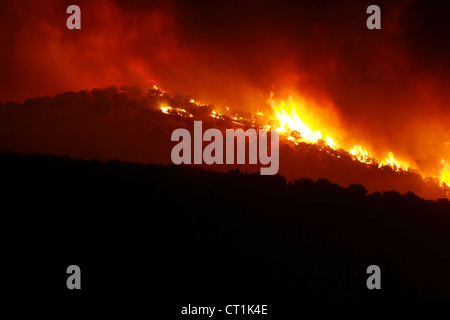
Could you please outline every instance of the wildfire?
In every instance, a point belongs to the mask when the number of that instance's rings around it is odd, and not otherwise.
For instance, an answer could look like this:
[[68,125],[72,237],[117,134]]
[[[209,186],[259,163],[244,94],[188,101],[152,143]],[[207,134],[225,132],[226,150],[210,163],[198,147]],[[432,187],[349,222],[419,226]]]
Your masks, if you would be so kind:
[[194,116],[184,109],[178,108],[174,108],[170,106],[161,106],[160,109],[163,113],[168,114],[172,114],[181,116],[186,117],[192,117]]
[[445,159],[442,159],[442,164],[443,166],[441,170],[441,174],[440,178],[441,182],[447,184],[445,185],[450,185],[450,167],[448,163]]
[[[228,117],[234,124],[242,125],[241,121],[246,121],[254,124],[255,115],[267,122],[259,123],[259,126],[267,130],[276,130],[282,136],[296,144],[303,143],[316,144],[321,146],[321,148],[325,145],[334,150],[346,151],[355,160],[368,165],[376,165],[380,168],[387,166],[397,172],[406,171],[410,168],[415,168],[407,162],[399,160],[395,158],[393,152],[390,151],[384,159],[376,159],[363,145],[355,145],[347,149],[338,143],[335,139],[328,135],[324,135],[321,130],[317,127],[315,119],[306,112],[307,109],[304,103],[296,103],[290,96],[287,102],[283,100],[277,102],[273,99],[273,95],[271,92],[269,103],[272,109],[272,116],[268,115],[258,110],[250,120],[244,117],[229,114],[230,108],[226,107],[226,114],[221,113],[215,109],[210,112],[210,117],[217,119],[224,119]],[[186,117],[193,117],[193,115],[184,109],[165,105],[161,105],[160,109],[163,113]],[[450,165],[443,158],[441,172],[439,178],[442,184],[450,185]],[[154,86],[154,90],[160,95],[166,92]],[[201,106],[199,102],[190,98],[189,102],[194,105]],[[336,157],[340,157],[339,153],[335,153]]]
[[223,119],[224,117],[224,115],[218,112],[213,110],[211,113],[211,117],[214,118],[219,119]]
[[[280,133],[290,136],[289,139],[297,143],[301,142],[314,143],[318,143],[320,139],[333,149],[338,149],[338,146],[331,137],[325,136],[322,135],[321,131],[312,129],[311,126],[298,115],[299,106],[295,103],[291,97],[290,97],[287,103],[283,100],[276,104],[274,100],[268,100],[272,103],[272,107],[275,113],[275,118],[274,120],[275,124],[274,128]],[[306,119],[306,116],[302,117]]]
[[396,161],[392,152],[389,152],[387,157],[382,161],[379,163],[379,167],[381,167],[387,165],[391,167],[396,171],[400,171],[403,170],[408,171],[408,169],[410,166],[405,162],[403,162],[403,165],[400,164]]
[[[377,161],[370,155],[366,148],[360,145],[356,145],[348,150],[336,143],[334,139],[328,136],[324,136],[320,130],[313,128],[314,121],[310,118],[306,112],[302,112],[306,106],[296,104],[292,98],[290,97],[287,103],[283,100],[277,103],[273,100],[271,94],[270,102],[274,112],[275,129],[281,134],[287,136],[287,139],[297,144],[301,142],[316,144],[323,142],[331,148],[335,150],[341,149],[347,151],[357,161],[367,164],[371,164],[377,162],[379,167],[388,166],[397,171],[408,171],[410,165],[404,161],[400,162],[396,161],[392,152],[389,152],[385,160]],[[299,116],[300,113],[305,116]]]
[[363,146],[359,145],[355,145],[354,147],[350,149],[349,153],[357,160],[363,163],[370,164],[374,163],[373,162],[373,161],[370,157],[368,152]]

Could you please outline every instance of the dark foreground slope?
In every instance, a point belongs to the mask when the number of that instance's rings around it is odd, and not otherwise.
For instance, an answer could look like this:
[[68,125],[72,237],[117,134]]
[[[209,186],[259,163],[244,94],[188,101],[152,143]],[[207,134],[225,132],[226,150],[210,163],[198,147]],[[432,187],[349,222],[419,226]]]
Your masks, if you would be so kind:
[[[36,155],[28,156],[0,154],[2,250],[2,294],[12,297],[106,297],[190,298],[450,298],[450,205],[448,201],[428,202],[412,194],[401,195],[395,192],[367,195],[363,186],[353,185],[346,189],[325,180],[315,182],[305,179],[289,184],[280,176],[261,176],[233,171],[226,174],[185,167],[144,165],[114,161],[106,163]],[[66,268],[73,264],[80,265],[82,273],[82,290],[78,292],[66,290]],[[366,268],[372,264],[380,265],[382,273],[382,289],[376,292],[366,289]]]

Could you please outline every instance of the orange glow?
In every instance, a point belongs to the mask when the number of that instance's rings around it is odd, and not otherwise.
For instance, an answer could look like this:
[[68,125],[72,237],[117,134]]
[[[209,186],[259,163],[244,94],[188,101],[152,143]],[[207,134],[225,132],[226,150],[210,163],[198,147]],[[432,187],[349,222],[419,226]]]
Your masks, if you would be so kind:
[[[315,124],[314,118],[310,117],[306,111],[308,107],[303,103],[295,103],[291,96],[286,104],[282,99],[278,104],[273,100],[271,94],[271,101],[274,114],[275,129],[281,134],[287,136],[287,139],[296,143],[303,142],[314,144],[318,144],[319,142],[323,142],[334,150],[345,150],[351,154],[356,161],[368,164],[373,164],[374,157],[370,155],[366,148],[360,145],[354,146],[348,150],[339,144],[332,138],[328,136],[324,136]],[[389,152],[385,159],[377,162],[379,167],[389,166],[396,171],[407,171],[410,166],[406,161],[396,161],[392,152]]]
[[368,151],[362,146],[360,145],[356,145],[348,152],[353,156],[359,161],[363,163],[372,164],[373,162],[369,155]]
[[443,159],[442,158],[442,162],[443,166],[441,170],[441,174],[440,179],[442,183],[444,183],[449,186],[450,184],[450,167],[447,161]]
[[211,117],[218,119],[220,119],[224,117],[224,115],[214,110],[211,113]]
[[[356,161],[370,165],[376,165],[380,168],[387,166],[392,168],[395,172],[407,171],[411,168],[419,172],[418,168],[413,166],[405,160],[396,159],[390,150],[384,159],[376,158],[367,148],[362,145],[355,145],[348,147],[339,144],[332,136],[332,134],[324,135],[323,132],[331,132],[318,126],[319,121],[309,113],[308,107],[304,101],[296,101],[290,96],[287,102],[283,100],[276,102],[273,98],[273,93],[271,93],[269,103],[272,109],[272,116],[266,117],[261,111],[257,110],[254,115],[249,118],[229,114],[230,108],[226,107],[226,115],[216,110],[211,111],[210,116],[216,119],[224,119],[227,117],[233,119],[235,124],[242,125],[239,121],[247,121],[253,123],[252,118],[259,116],[264,122],[260,126],[267,130],[276,130],[288,140],[293,142],[297,145],[300,143],[316,144],[321,146],[325,145],[334,150],[346,151]],[[178,108],[174,108],[170,106],[161,106],[160,108],[163,113],[176,115],[186,117],[194,117],[188,111]],[[447,161],[442,160],[443,165],[439,179],[443,183],[450,185],[450,167]],[[202,105],[190,98],[189,102],[198,106]],[[163,92],[165,92],[155,86],[154,89]],[[335,154],[336,157],[340,158],[340,154]]]
[[379,167],[385,166],[389,166],[393,168],[396,171],[402,171],[400,170],[408,171],[408,169],[410,166],[409,164],[403,161],[400,163],[396,161],[392,152],[389,152],[387,157],[382,161],[379,163]]
[[178,108],[174,108],[170,106],[161,106],[160,109],[163,113],[168,114],[175,114],[184,117],[192,117],[194,116],[184,109]]
[[303,103],[299,104],[295,102],[290,96],[287,103],[282,100],[278,103],[271,99],[272,106],[274,113],[275,128],[280,134],[284,134],[291,137],[289,139],[297,143],[301,142],[312,143],[318,143],[320,140],[325,142],[330,148],[338,149],[338,146],[331,137],[324,136],[320,130],[316,129],[312,119],[310,117],[306,112],[305,106]]

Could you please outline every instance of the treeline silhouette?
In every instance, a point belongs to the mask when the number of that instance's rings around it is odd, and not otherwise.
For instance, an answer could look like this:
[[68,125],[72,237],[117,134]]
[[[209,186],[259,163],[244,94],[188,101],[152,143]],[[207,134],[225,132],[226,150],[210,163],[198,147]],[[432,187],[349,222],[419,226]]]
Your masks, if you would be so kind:
[[[0,153],[2,241],[2,294],[9,297],[101,298],[137,297],[159,299],[212,299],[217,298],[240,299],[348,298],[365,299],[430,298],[450,299],[450,205],[449,200],[427,201],[412,193],[400,194],[396,191],[368,194],[364,186],[355,184],[345,188],[324,179],[317,180],[301,179],[289,182],[282,176],[264,176],[232,170],[226,174],[187,166],[143,164],[115,161],[101,162],[51,156]],[[66,268],[73,264],[79,265],[82,272],[82,291],[69,291],[66,287]],[[373,263],[381,268],[381,290],[366,289],[367,267]]]

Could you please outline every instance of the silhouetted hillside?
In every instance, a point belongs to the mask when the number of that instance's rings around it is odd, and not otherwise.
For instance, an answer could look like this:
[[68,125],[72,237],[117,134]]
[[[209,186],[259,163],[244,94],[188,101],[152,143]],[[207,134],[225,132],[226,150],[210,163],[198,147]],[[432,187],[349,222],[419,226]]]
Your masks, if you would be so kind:
[[[137,87],[124,86],[119,89],[114,87],[63,93],[50,97],[28,99],[22,104],[10,102],[0,107],[0,151],[8,152],[49,154],[53,155],[87,159],[97,158],[103,161],[115,159],[144,163],[168,164],[172,163],[170,156],[172,148],[178,142],[171,142],[171,134],[175,129],[184,128],[193,131],[193,120],[203,120],[203,129],[214,128],[222,130],[238,127],[228,116],[220,116],[218,120],[210,117],[213,106],[200,106],[191,102],[188,96],[177,95],[173,97],[158,90],[145,91]],[[378,168],[378,164],[369,165],[353,160],[347,151],[333,150],[326,146],[320,146],[303,143],[296,145],[284,138],[280,142],[280,173],[290,181],[304,177],[314,179],[325,178],[341,185],[362,184],[371,192],[397,190],[404,193],[411,191],[427,199],[437,199],[443,197],[443,191],[436,179],[424,179],[416,172],[396,172],[389,167]],[[209,169],[225,172],[231,169],[252,172],[259,172],[260,166],[250,165],[204,165]],[[162,104],[180,108],[188,111],[194,117],[184,118],[172,112],[168,115],[161,112],[159,108]],[[237,112],[235,116],[249,119],[251,115]],[[241,121],[245,129],[252,125],[247,121]]]
[[[0,154],[2,241],[2,291],[3,295],[43,297],[108,297],[197,298],[268,298],[450,298],[450,232],[450,204],[447,200],[427,201],[411,193],[402,195],[396,192],[369,194],[361,184],[343,188],[324,179],[317,180],[301,179],[288,184],[282,176],[264,176],[233,171],[221,173],[191,167],[148,165],[115,161],[103,162],[37,155]],[[72,264],[80,265],[82,272],[82,293],[66,290],[66,267]],[[366,287],[366,268],[372,264],[381,266],[381,291],[369,291]]]

